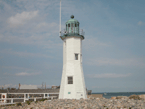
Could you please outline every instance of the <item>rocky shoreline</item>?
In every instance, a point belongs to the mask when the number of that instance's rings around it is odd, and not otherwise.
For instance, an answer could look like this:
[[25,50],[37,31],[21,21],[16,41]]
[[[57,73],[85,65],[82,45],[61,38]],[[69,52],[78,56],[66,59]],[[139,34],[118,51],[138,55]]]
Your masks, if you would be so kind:
[[65,99],[64,100],[60,99],[48,100],[43,101],[22,103],[17,104],[14,106],[9,106],[1,107],[1,109],[145,109],[145,95],[131,95],[130,97],[122,96],[112,97],[111,99],[101,98],[97,98],[91,97],[87,99],[82,99],[78,100],[72,99],[73,100]]

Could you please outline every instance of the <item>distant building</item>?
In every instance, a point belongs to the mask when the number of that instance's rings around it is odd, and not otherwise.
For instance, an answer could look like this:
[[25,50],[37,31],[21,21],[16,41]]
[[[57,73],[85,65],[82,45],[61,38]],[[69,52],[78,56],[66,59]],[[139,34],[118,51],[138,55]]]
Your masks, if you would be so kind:
[[60,86],[51,86],[51,89],[60,89]]
[[20,84],[19,89],[38,89],[36,85],[21,85]]

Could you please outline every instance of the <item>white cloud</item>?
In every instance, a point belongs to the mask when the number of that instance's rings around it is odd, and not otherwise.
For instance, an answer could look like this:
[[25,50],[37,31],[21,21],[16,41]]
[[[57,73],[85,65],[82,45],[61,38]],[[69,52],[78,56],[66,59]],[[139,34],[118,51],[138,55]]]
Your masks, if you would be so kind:
[[91,59],[87,61],[87,64],[92,65],[99,66],[108,65],[123,66],[138,66],[142,67],[143,66],[144,68],[145,64],[143,61],[143,59],[137,58],[122,59],[118,59],[106,58],[98,58],[96,59]]
[[[4,13],[8,13],[6,15],[3,13],[4,18],[3,22],[0,18],[0,20],[3,24],[1,29],[0,30],[0,42],[6,42],[11,44],[15,43],[23,45],[32,45],[41,46],[44,48],[53,48],[57,46],[58,47],[60,43],[58,43],[58,40],[60,40],[58,34],[59,32],[59,20],[55,16],[56,12],[55,14],[52,10],[53,9],[57,10],[57,9],[59,2],[54,1],[42,0],[41,2],[36,0],[34,4],[34,2],[27,0],[19,2],[19,0],[17,1],[13,1],[12,5],[10,5],[6,2],[3,1],[3,4],[4,3],[10,7],[11,7],[11,11],[9,10],[8,10]],[[14,3],[17,7],[18,8],[14,8],[13,5]],[[51,18],[53,15],[54,19]],[[19,10],[14,10],[16,9],[21,9]],[[31,4],[33,3],[33,7]],[[54,37],[54,36],[58,36],[58,37]]]
[[[13,69],[22,70],[33,71],[33,69],[26,68],[22,67],[12,66],[1,66],[2,68],[9,69]],[[7,74],[6,72],[5,74]]]
[[[15,76],[13,75],[18,76],[29,76],[40,75],[41,73],[40,72],[32,73],[24,72],[16,73],[14,74],[5,72],[4,75]],[[30,71],[29,70],[29,72],[30,72]]]
[[13,74],[5,72],[4,75],[9,75],[9,76],[13,75]]
[[10,49],[6,49],[8,50],[4,50],[0,51],[0,53],[6,53],[19,56],[20,57],[38,57],[49,58],[53,58],[51,56],[39,53],[31,53],[26,51],[24,52],[13,51]]
[[89,39],[85,39],[83,43],[85,49],[87,49],[99,47],[101,46],[102,47],[107,47],[112,45],[109,43],[105,43],[100,41],[96,38],[89,36]]
[[17,73],[14,75],[19,76],[31,76],[36,75],[40,75],[42,73],[33,73],[21,72],[22,73]]
[[26,22],[34,18],[38,15],[38,11],[25,12],[25,11],[19,14],[18,12],[15,16],[10,16],[12,17],[8,18],[8,23],[9,23],[11,27],[17,27],[17,26],[25,24]]
[[57,41],[60,41],[59,37],[53,37],[57,35],[58,31],[56,28],[58,28],[58,27],[57,23],[53,22],[51,23],[41,22],[37,24],[36,23],[35,25],[36,21],[32,27],[31,23],[28,25],[23,27],[23,29],[19,28],[16,31],[13,27],[13,31],[14,30],[16,34],[11,34],[11,32],[7,32],[6,34],[0,34],[0,42],[6,42],[11,44],[15,43],[23,45],[30,45],[41,46],[45,48],[53,48],[57,47],[57,49],[60,45],[60,42]]
[[43,46],[45,48],[53,48],[57,47],[57,48],[61,45],[63,45],[59,43],[61,42],[57,43],[59,42],[54,42],[58,40],[54,40],[49,37],[51,34],[52,33],[48,33],[44,35],[32,35],[28,37],[25,37],[21,36],[23,37],[19,36],[5,36],[1,35],[0,37],[0,41],[5,42],[12,43],[16,43],[24,45],[30,45]]
[[[45,32],[53,34],[59,33],[57,32],[59,31],[55,28],[58,28],[59,25],[55,22],[48,23],[46,22],[41,22],[37,24],[36,27],[33,27],[33,31],[40,32]],[[49,31],[50,32],[48,32],[48,31]],[[40,36],[39,35],[39,37],[40,37]],[[47,35],[47,37],[48,37],[48,36]]]
[[9,87],[14,88],[18,87],[18,85],[8,84],[3,84],[5,85],[0,85],[0,88],[8,88]]
[[[0,85],[0,88],[5,88],[3,89],[8,88],[18,88],[19,86],[19,84],[15,85],[17,84],[3,84],[5,85]],[[30,85],[24,84],[19,83],[22,85],[30,86],[34,87],[32,86],[36,87],[37,86],[38,88],[42,88],[42,85],[35,85],[29,84]],[[51,85],[46,84],[46,88],[51,87]],[[43,83],[43,88],[45,88],[45,83]]]
[[145,24],[144,22],[140,21],[139,20],[138,25],[140,25],[140,26]]
[[89,74],[88,77],[91,78],[122,78],[131,76],[131,74],[130,73],[126,74],[121,74],[111,73],[107,73],[105,74]]

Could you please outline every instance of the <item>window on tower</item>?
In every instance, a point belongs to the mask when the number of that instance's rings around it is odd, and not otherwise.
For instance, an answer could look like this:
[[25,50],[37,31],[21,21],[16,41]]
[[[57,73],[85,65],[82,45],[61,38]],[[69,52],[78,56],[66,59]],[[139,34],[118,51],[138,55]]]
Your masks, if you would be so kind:
[[78,60],[78,54],[75,54],[75,60]]
[[75,27],[77,27],[77,24],[75,24]]
[[73,78],[74,77],[70,76],[68,78],[68,84],[73,84]]
[[68,24],[68,27],[70,27],[70,24]]

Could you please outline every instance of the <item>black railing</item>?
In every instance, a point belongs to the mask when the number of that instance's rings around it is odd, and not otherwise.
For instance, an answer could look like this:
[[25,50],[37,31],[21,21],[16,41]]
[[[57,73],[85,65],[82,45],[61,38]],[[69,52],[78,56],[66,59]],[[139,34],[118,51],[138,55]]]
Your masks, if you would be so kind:
[[74,31],[69,32],[64,29],[64,30],[61,31],[61,36],[74,35],[80,35],[84,36],[85,34],[86,33],[82,30],[79,31],[79,33]]

